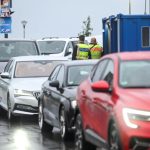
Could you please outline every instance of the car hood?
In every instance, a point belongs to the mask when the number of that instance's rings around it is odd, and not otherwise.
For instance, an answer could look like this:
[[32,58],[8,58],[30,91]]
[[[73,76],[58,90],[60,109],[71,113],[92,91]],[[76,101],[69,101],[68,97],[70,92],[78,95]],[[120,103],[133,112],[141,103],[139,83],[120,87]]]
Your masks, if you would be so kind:
[[5,62],[1,62],[0,60],[0,73],[2,73],[7,63],[7,61]]
[[129,107],[133,108],[149,110],[150,108],[149,109],[150,103],[150,89],[124,89],[126,90],[122,90],[118,92],[119,98],[124,103],[125,107]]
[[73,100],[75,100],[77,88],[76,86],[73,86],[65,88],[64,95],[66,98]]
[[44,81],[47,80],[47,77],[42,77],[40,78],[18,78],[20,79],[16,78],[18,79],[13,79],[12,83],[11,81],[11,85],[12,85],[14,89],[20,89],[30,91],[40,91],[41,90],[41,86]]

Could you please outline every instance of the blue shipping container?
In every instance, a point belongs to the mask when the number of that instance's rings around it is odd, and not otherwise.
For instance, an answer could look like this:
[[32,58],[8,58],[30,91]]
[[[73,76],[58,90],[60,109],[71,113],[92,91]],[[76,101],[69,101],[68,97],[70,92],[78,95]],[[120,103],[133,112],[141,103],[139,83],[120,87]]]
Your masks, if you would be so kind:
[[150,15],[127,15],[119,14],[116,16],[111,16],[108,18],[103,18],[102,22],[103,24],[103,44],[104,54],[112,53],[116,52],[135,51],[150,51]]

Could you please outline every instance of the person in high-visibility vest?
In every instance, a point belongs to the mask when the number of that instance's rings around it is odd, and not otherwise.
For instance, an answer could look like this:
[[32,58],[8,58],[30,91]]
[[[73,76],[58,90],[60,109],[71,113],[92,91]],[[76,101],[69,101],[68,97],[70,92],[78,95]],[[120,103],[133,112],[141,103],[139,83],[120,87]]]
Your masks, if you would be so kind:
[[88,44],[84,43],[85,39],[85,36],[84,35],[80,35],[79,38],[79,43],[75,46],[72,56],[72,60],[82,60],[91,59],[91,56],[89,46]]
[[96,38],[94,37],[92,38],[91,39],[91,43],[90,41],[89,47],[91,54],[91,59],[99,59],[101,57],[103,48],[98,44]]

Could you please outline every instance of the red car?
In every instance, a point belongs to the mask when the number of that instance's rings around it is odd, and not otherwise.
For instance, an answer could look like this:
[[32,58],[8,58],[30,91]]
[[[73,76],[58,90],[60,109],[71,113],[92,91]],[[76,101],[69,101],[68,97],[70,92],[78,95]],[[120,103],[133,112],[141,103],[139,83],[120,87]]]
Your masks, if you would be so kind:
[[76,123],[75,143],[78,150],[95,150],[97,146],[112,150],[150,150],[150,52],[125,52],[123,53],[119,53],[107,55],[101,58],[98,62],[94,67],[88,79],[82,82],[78,88],[76,97],[78,106],[77,112]]

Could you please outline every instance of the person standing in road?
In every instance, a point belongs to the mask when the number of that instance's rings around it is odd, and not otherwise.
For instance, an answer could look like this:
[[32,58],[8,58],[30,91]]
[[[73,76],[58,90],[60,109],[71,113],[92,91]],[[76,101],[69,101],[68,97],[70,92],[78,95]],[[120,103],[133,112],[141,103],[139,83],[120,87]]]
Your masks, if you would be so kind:
[[72,58],[72,60],[82,60],[91,59],[90,49],[89,48],[88,44],[85,43],[85,36],[84,35],[80,35],[79,38],[79,42],[75,47],[73,51]]
[[92,38],[91,39],[91,43],[90,41],[89,47],[91,54],[91,59],[99,59],[101,57],[103,48],[98,44],[96,38],[94,37]]

